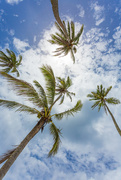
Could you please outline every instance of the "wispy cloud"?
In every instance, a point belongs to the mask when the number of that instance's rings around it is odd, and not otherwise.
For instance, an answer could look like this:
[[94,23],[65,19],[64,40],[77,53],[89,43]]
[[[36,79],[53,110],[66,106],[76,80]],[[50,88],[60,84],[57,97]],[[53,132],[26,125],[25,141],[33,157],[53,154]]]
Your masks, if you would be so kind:
[[84,9],[81,5],[77,5],[77,7],[79,10],[80,11],[79,14],[80,17],[84,17],[85,13]]
[[104,6],[102,6],[98,5],[98,4],[97,0],[95,3],[91,3],[91,6],[90,6],[93,11],[94,11],[94,15],[93,16],[96,22],[95,21],[96,26],[99,26],[105,19],[104,12],[104,8],[105,10]]
[[15,4],[17,4],[23,1],[24,0],[6,0],[6,2],[12,5]]
[[[84,104],[82,111],[73,118],[64,119],[58,123],[54,120],[57,125],[63,128],[62,132],[63,132],[62,144],[56,157],[49,159],[45,158],[52,145],[52,137],[49,135],[47,126],[43,134],[39,133],[32,141],[20,156],[18,161],[14,164],[6,179],[22,179],[23,177],[27,180],[40,178],[40,173],[42,179],[50,179],[54,180],[59,179],[71,179],[78,180],[81,176],[83,180],[103,179],[107,180],[111,178],[114,179],[119,180],[121,173],[120,169],[121,167],[121,157],[120,148],[121,150],[120,138],[117,133],[110,116],[105,115],[103,109],[99,114],[96,108],[93,112],[91,109],[91,102],[88,102],[87,95],[90,91],[95,90],[96,86],[102,84],[107,88],[111,85],[114,86],[109,96],[115,96],[117,98],[121,97],[121,86],[118,79],[120,73],[119,64],[121,57],[120,52],[117,52],[118,47],[115,45],[120,37],[120,27],[116,28],[113,35],[109,39],[109,33],[106,29],[103,33],[101,28],[91,28],[88,32],[84,33],[77,51],[76,58],[76,62],[74,65],[69,55],[65,57],[58,58],[52,56],[55,46],[50,45],[47,40],[50,38],[50,34],[56,30],[53,25],[50,30],[45,30],[43,37],[38,44],[36,48],[31,47],[27,41],[23,41],[14,37],[13,43],[17,50],[22,53],[23,59],[21,67],[20,65],[21,78],[32,83],[32,80],[37,79],[44,87],[44,80],[38,67],[41,67],[42,64],[46,64],[51,65],[56,76],[64,77],[68,75],[72,78],[73,84],[71,91],[76,92],[73,102],[66,100],[62,107],[57,105],[54,110],[58,112],[72,107],[78,99],[81,99]],[[2,142],[3,152],[11,144],[19,144],[32,127],[36,124],[37,120],[35,116],[21,115],[12,111],[8,111],[4,107],[0,114],[2,118],[2,128],[0,125],[0,131],[3,134],[0,140]],[[1,97],[4,98],[17,100],[19,102],[27,103],[24,99],[16,96],[10,89],[2,78],[0,79],[1,87]],[[111,109],[119,124],[121,114],[119,106]],[[77,28],[82,24],[76,23]],[[100,15],[96,20],[96,21],[100,19]],[[10,135],[8,130],[8,128],[10,131]]]
[[27,42],[23,41],[19,40],[21,39],[15,38],[13,39],[13,43],[16,48],[19,52],[24,51],[25,51],[28,46],[29,48],[29,44]]

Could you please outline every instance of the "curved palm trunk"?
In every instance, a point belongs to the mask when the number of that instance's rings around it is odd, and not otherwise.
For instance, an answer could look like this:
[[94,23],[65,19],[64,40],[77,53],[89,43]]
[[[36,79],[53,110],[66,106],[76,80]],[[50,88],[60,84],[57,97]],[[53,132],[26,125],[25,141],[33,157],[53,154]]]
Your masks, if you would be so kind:
[[40,119],[40,120],[30,132],[24,139],[16,149],[11,155],[1,168],[0,171],[0,180],[2,180],[5,175],[14,162],[25,147],[29,142],[40,130],[43,126],[45,122],[45,121],[44,119]]
[[120,136],[121,136],[121,130],[118,125],[113,115],[106,104],[105,102],[105,105],[108,111],[111,116],[115,126]]
[[59,16],[58,4],[58,0],[51,0],[52,8],[54,16],[56,20],[60,26],[63,30],[67,38],[68,38],[68,35],[66,29]]

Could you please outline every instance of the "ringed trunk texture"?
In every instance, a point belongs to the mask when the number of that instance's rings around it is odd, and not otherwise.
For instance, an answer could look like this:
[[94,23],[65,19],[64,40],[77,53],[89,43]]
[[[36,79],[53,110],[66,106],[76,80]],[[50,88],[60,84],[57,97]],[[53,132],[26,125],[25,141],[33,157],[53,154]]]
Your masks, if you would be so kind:
[[66,29],[59,16],[58,2],[58,0],[51,0],[52,8],[54,16],[56,20],[60,26],[63,30],[67,38],[68,38],[68,35]]
[[108,111],[111,116],[115,126],[120,136],[121,136],[121,130],[118,125],[113,115],[107,105],[105,104],[106,107]]
[[9,169],[12,165],[19,155],[23,150],[25,147],[29,142],[40,130],[43,126],[45,122],[45,121],[44,119],[40,119],[40,120],[35,126],[24,139],[16,149],[11,155],[1,168],[0,171],[0,180],[2,180],[5,175]]

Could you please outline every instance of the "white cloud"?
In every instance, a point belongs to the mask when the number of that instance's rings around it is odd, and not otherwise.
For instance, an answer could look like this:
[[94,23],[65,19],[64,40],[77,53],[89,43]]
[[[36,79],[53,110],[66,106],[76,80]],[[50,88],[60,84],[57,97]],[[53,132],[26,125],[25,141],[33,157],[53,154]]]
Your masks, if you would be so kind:
[[102,6],[98,5],[98,4],[97,0],[95,3],[91,3],[91,9],[94,10],[94,15],[93,16],[96,22],[96,24],[95,22],[96,26],[98,26],[105,20],[104,13],[104,6]]
[[[19,68],[21,75],[21,79],[25,79],[26,81],[31,82],[35,79],[39,81],[44,86],[44,80],[42,74],[38,68],[45,64],[51,65],[56,76],[64,77],[69,75],[72,79],[73,85],[70,90],[77,93],[71,104],[67,98],[62,107],[56,105],[54,110],[58,111],[65,110],[73,106],[78,99],[81,99],[84,104],[82,111],[73,117],[66,119],[65,118],[61,121],[54,121],[58,127],[63,128],[62,132],[63,134],[61,147],[58,154],[53,158],[47,160],[46,156],[52,146],[52,138],[48,132],[48,127],[46,127],[44,132],[39,134],[30,142],[13,166],[6,177],[6,180],[13,179],[19,179],[26,178],[26,180],[37,179],[40,174],[42,179],[51,179],[53,180],[58,178],[67,180],[72,178],[75,180],[82,176],[84,180],[106,179],[107,180],[113,177],[118,179],[120,176],[121,153],[120,152],[121,147],[120,138],[117,132],[110,116],[105,114],[103,110],[98,113],[97,109],[92,111],[91,108],[92,103],[87,101],[87,94],[95,90],[97,85],[103,84],[106,88],[112,85],[113,87],[109,95],[117,98],[121,98],[121,85],[117,81],[120,74],[118,64],[121,58],[120,53],[116,52],[115,46],[112,45],[112,39],[108,38],[108,31],[103,34],[100,28],[93,28],[83,35],[83,37],[80,42],[76,56],[76,62],[74,65],[69,55],[65,57],[53,57],[52,54],[56,47],[49,44],[48,39],[50,39],[50,34],[55,32],[55,27],[53,27],[46,31],[43,37],[40,41],[37,48],[33,48],[26,42],[16,38],[14,38],[13,44],[22,55],[23,59],[22,64]],[[36,116],[22,115],[7,110],[4,108],[0,113],[0,117],[2,117],[2,126],[0,126],[0,131],[2,134],[0,141],[3,147],[1,154],[8,148],[8,144],[19,144],[20,142],[34,125],[35,125],[37,121]],[[10,91],[10,87],[6,85],[5,80],[0,79],[0,83],[2,83],[1,90],[0,88],[1,97],[8,99],[13,99],[19,102],[28,103],[21,97],[16,97],[12,91]],[[120,109],[120,105],[115,108],[110,108],[121,128],[120,118],[121,114]],[[116,41],[120,36],[120,30],[118,27],[113,37]],[[77,28],[81,27],[81,24],[76,23]]]
[[24,0],[6,0],[6,2],[12,5],[15,4],[17,4],[23,1]]
[[13,43],[16,48],[19,52],[24,51],[25,51],[28,46],[29,48],[29,44],[27,42],[19,40],[18,38],[14,38],[13,41]]
[[80,11],[79,14],[80,17],[84,17],[85,13],[84,9],[81,5],[77,5],[77,7],[79,10]]
[[115,30],[115,32],[113,36],[115,43],[114,41],[115,45],[115,48],[119,49],[120,51],[121,47],[121,27],[119,25]]

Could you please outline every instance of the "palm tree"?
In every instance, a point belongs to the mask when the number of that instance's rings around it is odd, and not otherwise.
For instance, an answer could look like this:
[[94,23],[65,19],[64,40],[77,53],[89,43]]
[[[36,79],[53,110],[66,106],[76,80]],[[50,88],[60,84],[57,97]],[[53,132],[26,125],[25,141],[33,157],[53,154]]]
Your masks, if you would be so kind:
[[[50,124],[50,132],[53,136],[54,143],[51,150],[49,152],[48,157],[55,155],[57,153],[61,140],[60,141],[61,130],[57,128],[53,122],[52,117],[54,117],[59,120],[63,118],[65,116],[73,115],[77,112],[81,110],[82,106],[81,100],[77,101],[76,105],[72,108],[63,112],[56,114],[51,114],[52,109],[56,102],[62,97],[63,93],[65,93],[67,87],[67,94],[69,93],[68,88],[72,85],[70,84],[71,80],[68,76],[66,83],[65,91],[61,91],[61,87],[57,85],[55,77],[51,67],[46,65],[46,66],[43,65],[40,69],[44,76],[46,83],[46,92],[43,88],[39,83],[39,82],[35,80],[33,81],[35,86],[38,91],[38,93],[33,86],[25,81],[17,79],[10,75],[4,72],[0,72],[0,73],[3,77],[7,79],[10,84],[17,93],[18,95],[26,97],[29,101],[30,101],[36,106],[35,108],[27,106],[17,102],[13,101],[6,100],[0,99],[0,106],[3,106],[12,109],[16,108],[16,111],[22,112],[26,112],[31,114],[35,114],[39,120],[37,124],[35,126],[18,146],[4,154],[0,159],[0,163],[5,162],[3,161],[7,160],[4,164],[0,170],[0,179],[2,179],[5,175],[11,166],[22,151],[24,148],[29,142],[41,129],[42,132],[45,126],[45,125]],[[38,106],[39,110],[36,108]],[[57,90],[57,95],[56,93]]]
[[[78,52],[77,51],[76,47],[79,43],[79,39],[83,31],[83,27],[85,26],[81,25],[83,26],[79,29],[81,30],[76,34],[78,35],[75,35],[75,26],[73,22],[69,23],[69,20],[67,23],[67,29],[68,39],[64,32],[58,24],[56,21],[55,24],[57,28],[59,31],[59,33],[56,32],[54,36],[54,34],[51,34],[51,38],[53,39],[49,40],[48,41],[52,44],[56,44],[60,46],[60,47],[55,50],[57,51],[54,51],[55,55],[55,56],[59,56],[63,54],[65,57],[70,51],[72,59],[75,64],[75,58],[74,53]],[[63,21],[63,23],[65,26],[66,29],[65,21]]]
[[62,104],[64,100],[65,96],[65,95],[70,98],[71,102],[72,100],[72,99],[71,95],[75,95],[75,93],[71,92],[68,91],[68,88],[72,86],[72,82],[70,78],[69,77],[68,75],[67,80],[64,79],[66,78],[63,78],[57,77],[58,82],[56,90],[56,95],[60,95],[60,100],[61,98],[60,104]]
[[55,22],[55,24],[56,26],[59,31],[59,33],[56,32],[54,36],[54,34],[51,34],[51,38],[53,39],[49,40],[48,41],[52,44],[56,44],[60,46],[60,47],[55,50],[57,51],[54,51],[55,55],[56,56],[60,56],[58,55],[64,54],[65,57],[70,51],[72,59],[75,64],[75,58],[74,53],[78,52],[77,51],[76,47],[79,43],[79,39],[83,31],[84,24],[80,29],[80,30],[77,34],[76,36],[75,33],[75,26],[73,21],[70,22],[72,23],[67,22],[67,26],[66,27],[65,21],[61,21],[60,16],[59,18],[58,4],[58,0],[51,0],[52,7],[53,11],[53,13],[57,22]]
[[13,73],[16,72],[18,77],[19,75],[19,73],[17,69],[19,65],[20,65],[22,60],[22,56],[20,55],[19,54],[19,58],[17,61],[15,53],[13,51],[6,49],[6,50],[8,54],[7,56],[3,51],[0,51],[0,65],[1,67],[5,67],[5,68],[1,70],[7,73],[9,72]]
[[90,98],[90,101],[95,100],[96,102],[92,105],[92,109],[93,109],[98,106],[98,111],[100,111],[101,107],[104,107],[104,109],[107,115],[107,110],[108,112],[111,116],[115,126],[120,136],[121,136],[121,130],[118,125],[115,119],[108,106],[107,107],[107,103],[110,104],[111,104],[115,105],[120,103],[121,102],[117,99],[112,97],[108,98],[106,98],[107,95],[112,88],[112,86],[111,86],[105,90],[102,85],[98,86],[97,85],[97,89],[96,92],[91,92],[91,94],[89,94],[86,96]]

